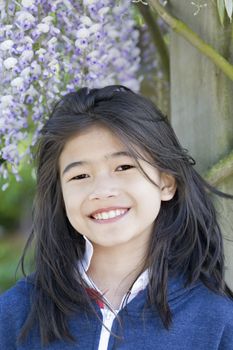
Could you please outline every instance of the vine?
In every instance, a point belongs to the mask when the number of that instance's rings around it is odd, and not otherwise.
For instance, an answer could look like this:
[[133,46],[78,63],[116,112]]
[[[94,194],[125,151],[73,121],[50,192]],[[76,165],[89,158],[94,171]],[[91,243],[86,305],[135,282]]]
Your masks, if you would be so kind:
[[165,6],[161,5],[159,0],[148,0],[149,4],[160,16],[175,32],[179,34],[189,42],[212,61],[220,70],[224,72],[229,79],[233,80],[233,65],[231,64],[221,55],[209,45],[193,31],[183,22],[172,16],[165,8]]
[[233,175],[233,152],[232,150],[229,154],[222,158],[207,171],[205,175],[205,179],[210,183],[215,186],[222,182],[228,177],[232,175]]

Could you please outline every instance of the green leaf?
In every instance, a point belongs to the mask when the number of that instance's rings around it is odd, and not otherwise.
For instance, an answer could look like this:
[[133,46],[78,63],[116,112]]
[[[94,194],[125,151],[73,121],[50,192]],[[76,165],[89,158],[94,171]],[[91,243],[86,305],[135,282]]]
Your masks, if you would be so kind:
[[0,158],[0,165],[4,163],[5,162],[7,161],[1,157]]
[[221,24],[223,25],[224,21],[225,13],[225,5],[224,0],[217,0],[217,4],[218,12]]
[[41,45],[39,42],[35,42],[33,45],[33,50],[34,52],[40,49]]
[[132,9],[134,21],[135,21],[137,25],[141,27],[142,26],[145,24],[144,20],[137,6],[133,6]]
[[233,0],[225,0],[225,6],[227,14],[231,21],[232,18],[233,8]]

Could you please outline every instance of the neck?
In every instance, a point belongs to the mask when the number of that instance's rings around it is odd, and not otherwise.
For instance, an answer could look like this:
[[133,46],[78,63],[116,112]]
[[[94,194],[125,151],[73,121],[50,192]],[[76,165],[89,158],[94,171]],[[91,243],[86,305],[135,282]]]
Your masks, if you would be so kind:
[[107,247],[100,246],[93,244],[94,251],[90,266],[87,272],[88,275],[110,303],[113,308],[119,308],[122,299],[129,290],[136,279],[143,270],[145,254],[146,254],[147,246],[141,246],[139,250],[136,246],[133,250],[131,245],[129,248],[125,244],[121,246]]

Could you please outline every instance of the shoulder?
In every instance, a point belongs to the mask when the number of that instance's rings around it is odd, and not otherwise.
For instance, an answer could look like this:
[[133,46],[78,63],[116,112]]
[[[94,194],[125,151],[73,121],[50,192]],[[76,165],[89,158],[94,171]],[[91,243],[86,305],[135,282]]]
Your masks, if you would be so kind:
[[204,313],[206,316],[206,322],[212,325],[211,330],[216,334],[221,334],[219,346],[219,350],[223,350],[232,349],[233,339],[233,300],[226,296],[219,295],[213,292],[206,287],[202,287],[203,289],[202,293],[204,297],[202,301],[201,306],[200,312]]
[[[200,281],[199,281],[187,286],[177,289],[175,293],[173,293],[171,302],[170,303],[174,319],[174,327],[180,332],[182,329],[189,333],[190,339],[196,340],[198,339],[207,344],[206,349],[210,348],[208,344],[214,343],[221,344],[215,349],[228,350],[232,349],[233,339],[233,300],[229,297],[218,294],[209,289]],[[197,334],[199,335],[197,339]]]
[[30,298],[33,287],[32,279],[29,277],[19,281],[12,288],[0,295],[0,348],[4,350],[6,349],[8,350],[15,349],[15,344],[16,346],[18,336],[23,325],[28,315],[30,308]]
[[178,313],[184,314],[184,312],[191,317],[195,317],[197,321],[198,320],[215,324],[223,325],[229,323],[233,326],[233,301],[230,297],[224,296],[215,292],[210,289],[200,280],[191,284],[185,286],[186,281],[182,278],[179,282],[173,283],[172,289],[170,295],[170,304],[174,311]]
[[0,296],[0,304],[2,307],[6,303],[8,303],[8,306],[12,304],[14,304],[19,301],[20,298],[21,302],[27,299],[27,296],[29,296],[31,291],[33,287],[33,283],[32,278],[28,277],[20,280],[11,288],[2,294]]
[[226,324],[231,324],[233,328],[233,301],[230,297],[215,293],[204,285],[201,281],[193,290],[193,301],[199,311],[205,315],[205,318],[213,321],[223,325]]
[[33,290],[33,286],[32,279],[29,277],[21,280],[16,283],[12,288],[0,295],[0,323],[5,322],[9,319],[12,321],[14,320],[18,320],[21,318],[25,319],[25,315],[28,313],[30,306],[30,299],[31,291]]

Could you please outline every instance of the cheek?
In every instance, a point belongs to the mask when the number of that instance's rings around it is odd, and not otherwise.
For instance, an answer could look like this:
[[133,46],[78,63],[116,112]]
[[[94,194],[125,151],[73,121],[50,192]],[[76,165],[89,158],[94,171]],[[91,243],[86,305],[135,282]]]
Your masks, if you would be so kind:
[[159,188],[148,182],[144,182],[143,184],[142,182],[137,184],[137,188],[136,195],[137,204],[140,208],[140,209],[144,216],[148,218],[148,217],[153,218],[155,219],[160,209],[161,203],[161,192]]
[[67,190],[63,190],[63,199],[66,212],[68,219],[73,221],[75,218],[76,217],[80,216],[81,208],[81,200],[80,195],[79,195],[74,191],[71,189],[65,189]]
[[65,207],[66,215],[70,223],[77,232],[82,233],[84,229],[83,224],[83,216],[81,213],[81,208],[79,203],[78,203],[75,195],[71,196],[73,197],[69,196],[69,198],[65,198],[65,195],[64,198],[64,203]]

